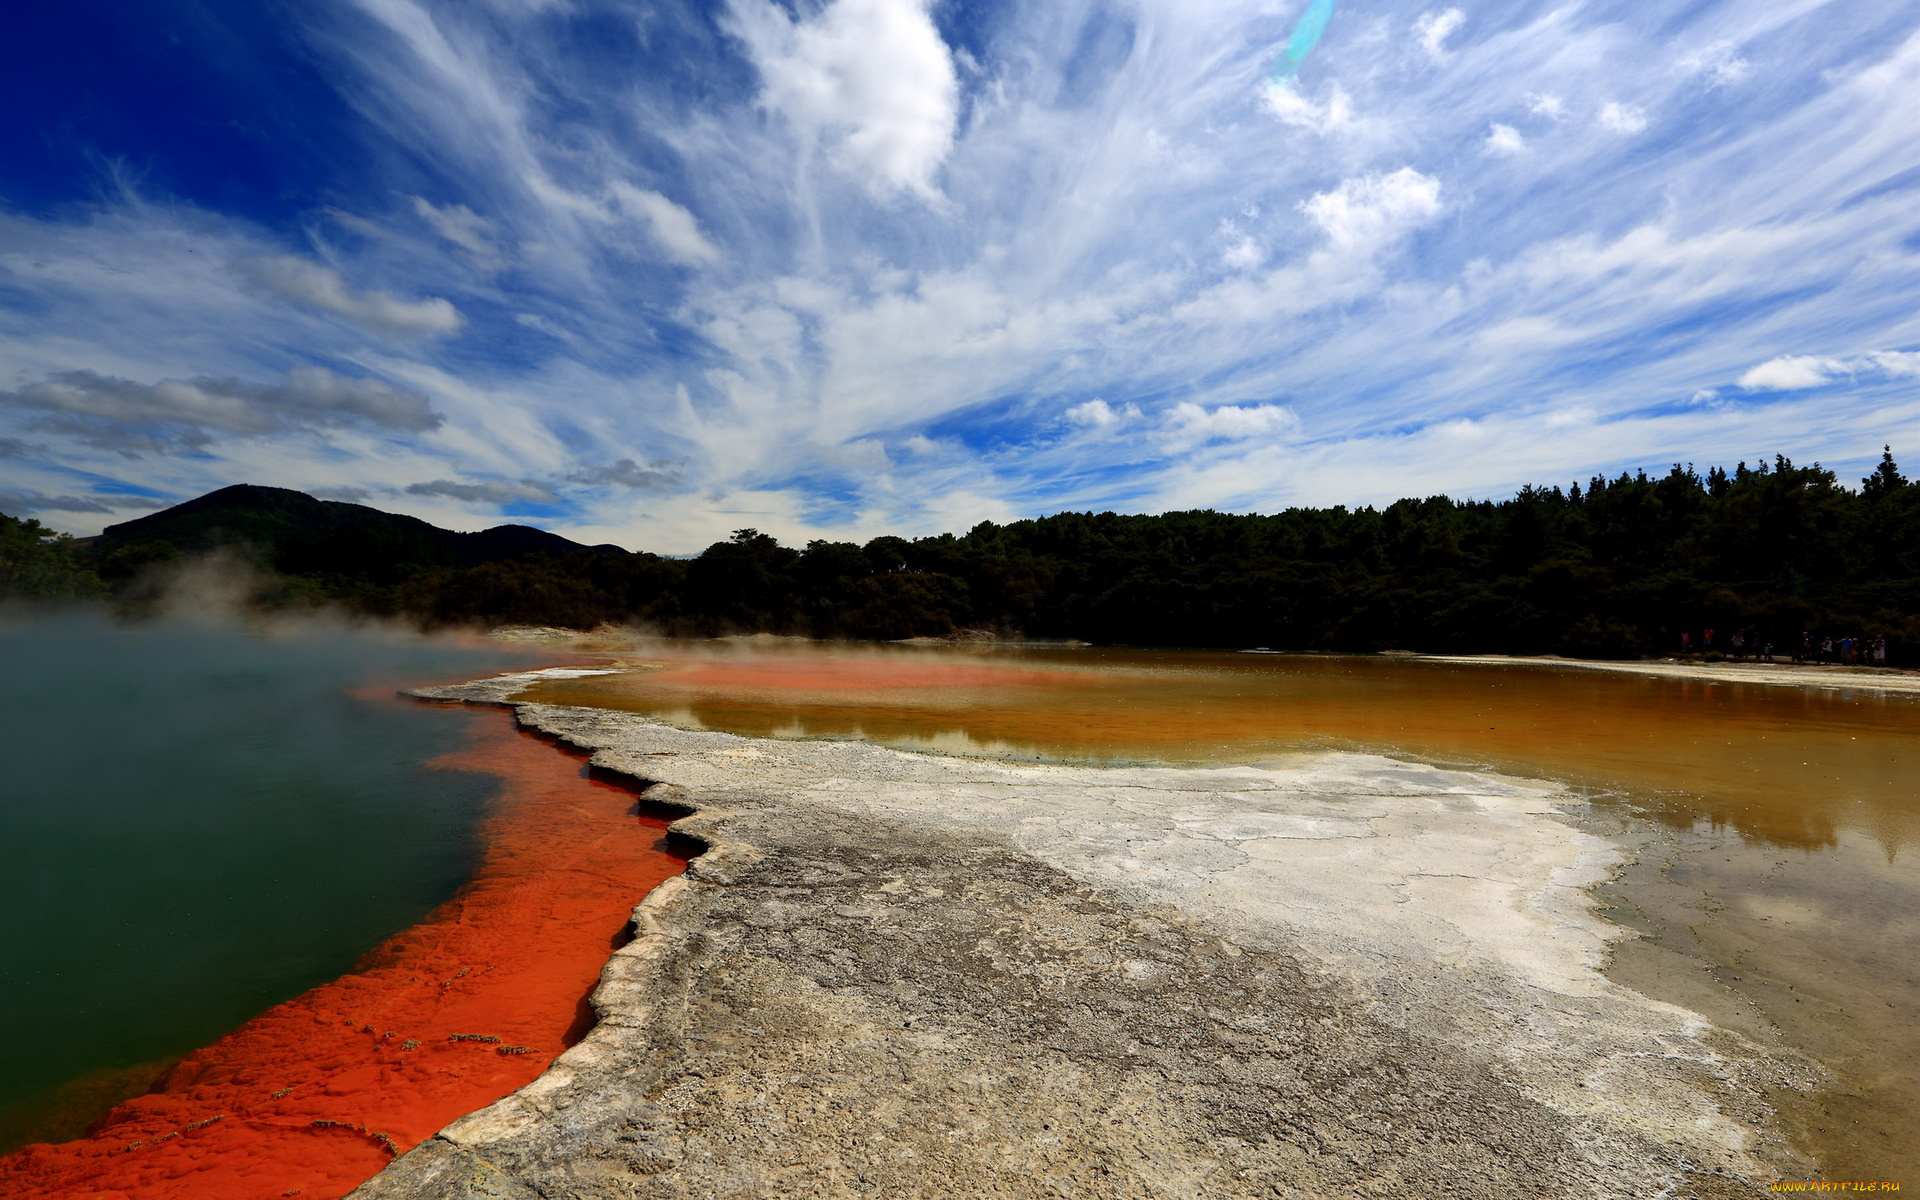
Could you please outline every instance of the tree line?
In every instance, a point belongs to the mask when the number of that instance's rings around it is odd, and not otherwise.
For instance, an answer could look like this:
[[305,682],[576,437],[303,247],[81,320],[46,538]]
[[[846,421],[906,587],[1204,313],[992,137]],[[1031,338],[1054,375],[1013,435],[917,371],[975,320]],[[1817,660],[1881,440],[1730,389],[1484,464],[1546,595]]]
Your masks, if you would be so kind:
[[[1149,515],[1067,513],[1006,524],[983,522],[964,534],[789,546],[749,528],[687,560],[599,547],[480,563],[422,562],[251,547],[268,580],[263,604],[331,603],[429,626],[636,623],[681,636],[756,631],[858,640],[954,636],[968,632],[1113,644],[1628,657],[1676,653],[1682,632],[1711,628],[1787,652],[1807,635],[1887,639],[1893,662],[1920,665],[1920,487],[1906,480],[1889,452],[1857,489],[1844,486],[1832,471],[1779,458],[1753,467],[1594,477],[1584,487],[1528,487],[1506,500],[1405,499],[1381,508],[1299,508],[1246,516],[1202,510]],[[9,517],[0,528],[0,591],[22,596],[126,595],[179,550],[164,543],[119,543],[103,554]]]

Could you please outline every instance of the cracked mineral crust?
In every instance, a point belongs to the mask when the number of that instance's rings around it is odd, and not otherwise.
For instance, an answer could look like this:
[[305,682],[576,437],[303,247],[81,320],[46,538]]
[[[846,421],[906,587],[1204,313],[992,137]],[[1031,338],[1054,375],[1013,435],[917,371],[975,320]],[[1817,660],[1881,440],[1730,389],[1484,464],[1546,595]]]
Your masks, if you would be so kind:
[[[1585,890],[1618,866],[1617,852],[1564,817],[1551,786],[1351,754],[1323,754],[1263,768],[1023,766],[899,752],[861,743],[768,741],[676,729],[627,713],[521,704],[524,724],[594,752],[594,766],[654,782],[645,798],[691,812],[673,827],[708,849],[637,908],[634,940],[614,954],[592,999],[599,1023],[532,1085],[425,1141],[355,1192],[354,1197],[755,1197],[1748,1196],[1801,1163],[1770,1129],[1767,1092],[1815,1085],[1815,1068],[1764,1053],[1690,1013],[1612,984],[1598,971],[1612,937]],[[426,692],[450,700],[505,701],[524,677]]]

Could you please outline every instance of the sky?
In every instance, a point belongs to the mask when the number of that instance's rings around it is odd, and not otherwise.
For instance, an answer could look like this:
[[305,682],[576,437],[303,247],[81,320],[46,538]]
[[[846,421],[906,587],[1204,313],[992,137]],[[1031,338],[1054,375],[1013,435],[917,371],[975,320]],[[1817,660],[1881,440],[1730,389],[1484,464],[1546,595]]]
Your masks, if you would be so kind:
[[235,482],[286,486],[471,529],[517,520],[590,542],[685,554],[750,526],[792,542],[929,534],[1062,511],[1274,510],[1435,494],[1485,498],[1632,469],[1789,457],[1833,466],[1855,483],[1888,444],[1920,468],[1920,7],[1904,0],[1724,0],[1414,3],[1344,0],[1293,79],[1276,83],[1274,67],[1307,0],[302,0],[45,0],[13,13],[0,55],[0,510],[81,535]]

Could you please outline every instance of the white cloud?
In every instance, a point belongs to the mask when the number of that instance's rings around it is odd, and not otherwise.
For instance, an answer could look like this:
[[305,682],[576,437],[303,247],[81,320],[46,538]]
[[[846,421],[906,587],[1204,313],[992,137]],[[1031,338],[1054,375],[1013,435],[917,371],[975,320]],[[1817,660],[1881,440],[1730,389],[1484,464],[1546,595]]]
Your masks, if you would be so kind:
[[953,146],[958,109],[958,86],[953,60],[929,14],[927,0],[834,0],[817,14],[796,22],[766,0],[733,0],[737,27],[763,77],[762,105],[784,114],[808,135],[824,133],[836,140],[842,164],[864,175],[878,191],[935,194],[934,177]]
[[1526,142],[1517,129],[1509,125],[1493,123],[1483,146],[1483,153],[1501,156],[1512,156],[1525,152]]
[[1446,41],[1466,22],[1466,16],[1460,8],[1454,7],[1441,11],[1423,13],[1417,20],[1414,27],[1416,37],[1422,48],[1428,55],[1437,59],[1446,55]]
[[1266,256],[1265,248],[1253,237],[1246,235],[1242,235],[1233,240],[1221,253],[1221,264],[1231,270],[1242,271],[1254,269],[1262,264]]
[[1110,430],[1140,418],[1141,412],[1137,406],[1129,404],[1116,408],[1108,404],[1105,400],[1096,398],[1068,408],[1063,415],[1069,423],[1088,429],[1102,431]]
[[1590,427],[1598,420],[1598,414],[1592,407],[1576,406],[1568,408],[1548,411],[1542,419],[1546,428],[1559,430],[1578,429]]
[[1774,391],[1807,389],[1825,385],[1834,375],[1846,372],[1846,364],[1838,359],[1809,356],[1782,356],[1750,369],[1739,377],[1738,384],[1744,389]]
[[1262,93],[1264,107],[1285,124],[1323,135],[1352,128],[1356,123],[1350,96],[1336,83],[1329,85],[1327,98],[1320,102],[1307,97],[1294,79],[1280,82],[1268,81]]
[[1316,194],[1302,204],[1300,209],[1316,223],[1337,248],[1366,248],[1385,243],[1428,221],[1440,211],[1440,182],[1407,166],[1393,172],[1346,179],[1335,190]]
[[1301,426],[1298,416],[1286,406],[1270,404],[1246,405],[1224,405],[1209,409],[1192,402],[1181,402],[1168,412],[1164,427],[1179,441],[1244,440],[1294,432]]
[[1234,220],[1226,219],[1221,222],[1217,235],[1223,246],[1220,255],[1220,263],[1230,271],[1247,271],[1258,267],[1265,261],[1267,251],[1259,240],[1242,231]]
[[686,265],[705,265],[717,260],[721,254],[704,235],[692,213],[658,192],[636,188],[625,183],[616,183],[613,189],[616,200],[623,211],[646,224],[655,242],[673,259]]
[[1645,131],[1648,121],[1642,109],[1615,101],[1608,101],[1599,111],[1597,118],[1599,124],[1605,129],[1616,134],[1631,135]]
[[1894,379],[1920,377],[1920,352],[1880,351],[1849,358],[1818,356],[1780,356],[1752,368],[1740,376],[1737,382],[1743,389],[1760,391],[1785,391],[1818,388],[1843,377],[1877,374]]
[[1874,353],[1865,357],[1875,366],[1890,377],[1901,378],[1920,377],[1920,352],[1907,352],[1888,351]]
[[1677,66],[1684,74],[1704,76],[1708,86],[1712,88],[1731,87],[1743,81],[1751,72],[1751,65],[1730,43],[1718,42],[1680,60]]
[[1534,115],[1556,121],[1562,119],[1566,113],[1566,103],[1560,95],[1550,93],[1536,96],[1532,100],[1529,111]]
[[408,302],[379,291],[352,293],[338,271],[320,263],[289,255],[244,260],[238,266],[244,278],[257,288],[295,302],[323,309],[376,332],[416,336],[448,335],[457,332],[465,322],[450,300],[437,297]]

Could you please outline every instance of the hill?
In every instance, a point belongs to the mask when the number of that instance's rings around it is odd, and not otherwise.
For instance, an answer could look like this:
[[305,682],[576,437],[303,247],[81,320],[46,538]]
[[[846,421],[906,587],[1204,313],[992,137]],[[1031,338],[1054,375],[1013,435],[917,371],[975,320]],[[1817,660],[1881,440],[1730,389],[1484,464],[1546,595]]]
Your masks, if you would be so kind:
[[[389,585],[430,568],[468,568],[540,555],[558,556],[591,549],[563,537],[532,527],[510,523],[472,534],[446,530],[419,519],[357,504],[322,500],[291,489],[236,484],[141,518],[108,527],[92,544],[103,563],[152,560],[167,553],[193,554],[228,548],[256,558],[264,565],[287,575],[356,578]],[[625,553],[616,547],[591,548]]]

